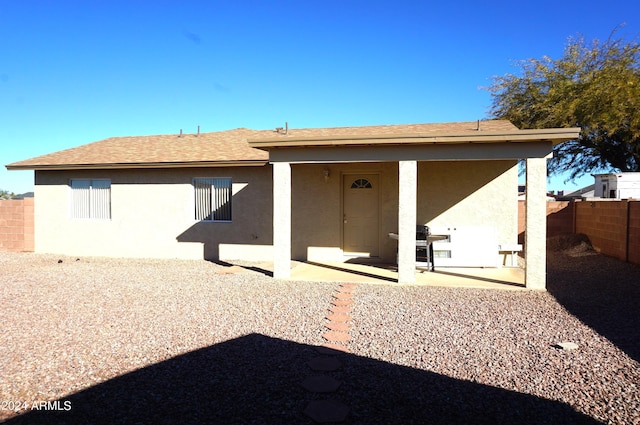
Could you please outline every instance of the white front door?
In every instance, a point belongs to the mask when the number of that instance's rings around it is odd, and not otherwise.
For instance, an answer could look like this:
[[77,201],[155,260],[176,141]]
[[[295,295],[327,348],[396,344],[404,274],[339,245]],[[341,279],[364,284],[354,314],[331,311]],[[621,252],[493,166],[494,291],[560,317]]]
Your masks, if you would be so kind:
[[345,174],[343,178],[343,250],[346,255],[373,257],[377,257],[379,253],[379,175],[375,174]]

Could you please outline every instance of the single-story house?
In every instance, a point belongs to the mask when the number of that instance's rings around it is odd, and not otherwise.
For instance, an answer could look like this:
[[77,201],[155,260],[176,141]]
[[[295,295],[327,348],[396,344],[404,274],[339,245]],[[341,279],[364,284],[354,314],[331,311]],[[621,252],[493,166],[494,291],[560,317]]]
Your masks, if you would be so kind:
[[93,256],[267,260],[274,261],[274,278],[289,278],[291,259],[311,261],[341,261],[358,256],[398,263],[399,282],[410,283],[415,280],[416,252],[416,225],[428,225],[432,232],[448,237],[434,245],[438,265],[496,266],[500,260],[498,246],[517,243],[517,161],[526,160],[527,179],[526,256],[526,287],[545,289],[545,229],[546,163],[555,144],[577,138],[580,128],[564,128],[521,130],[505,119],[471,122],[329,128],[254,130],[242,128],[220,132],[112,138],[6,165],[9,170],[35,170],[35,252]]

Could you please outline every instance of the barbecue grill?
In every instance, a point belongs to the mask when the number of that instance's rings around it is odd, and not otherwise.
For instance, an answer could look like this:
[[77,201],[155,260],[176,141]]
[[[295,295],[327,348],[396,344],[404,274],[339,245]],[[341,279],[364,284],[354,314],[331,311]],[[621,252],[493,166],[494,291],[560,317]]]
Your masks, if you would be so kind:
[[[416,225],[416,262],[418,266],[427,266],[428,270],[433,271],[435,270],[433,250],[433,242],[447,239],[447,235],[432,235],[428,226],[424,225]],[[389,233],[388,237],[392,239],[398,240],[398,233]]]

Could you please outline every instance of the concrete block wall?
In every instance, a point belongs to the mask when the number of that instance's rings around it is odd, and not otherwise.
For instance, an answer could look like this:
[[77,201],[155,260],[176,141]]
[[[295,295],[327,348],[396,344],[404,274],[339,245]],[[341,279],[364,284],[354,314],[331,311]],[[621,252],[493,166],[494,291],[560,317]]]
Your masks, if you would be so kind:
[[575,229],[576,233],[582,233],[586,234],[597,251],[616,258],[636,264],[640,264],[640,201],[634,200],[610,200],[599,200],[597,201],[585,201],[576,203],[576,224]]
[[525,201],[518,201],[518,243],[522,244],[524,243],[525,221],[526,209],[525,205]]
[[0,200],[0,251],[11,252],[34,251],[34,198],[26,198],[22,200]]
[[567,201],[552,201],[547,203],[547,236],[549,237],[570,234],[574,232],[573,226],[574,220],[574,203]]
[[[574,203],[567,201],[552,201],[547,203],[546,213],[547,221],[547,237],[569,234],[573,233],[574,213]],[[518,237],[519,243],[523,243],[524,239],[525,223],[525,201],[518,201]]]
[[[593,201],[555,201],[547,202],[547,237],[578,233],[586,234],[597,252],[636,264],[640,264],[640,200],[610,200],[600,199]],[[518,221],[519,243],[523,243],[525,226],[525,205],[521,200],[518,211]]]
[[628,229],[629,227],[628,236],[629,239],[628,244],[628,262],[640,265],[640,201],[628,202],[629,212],[629,222]]

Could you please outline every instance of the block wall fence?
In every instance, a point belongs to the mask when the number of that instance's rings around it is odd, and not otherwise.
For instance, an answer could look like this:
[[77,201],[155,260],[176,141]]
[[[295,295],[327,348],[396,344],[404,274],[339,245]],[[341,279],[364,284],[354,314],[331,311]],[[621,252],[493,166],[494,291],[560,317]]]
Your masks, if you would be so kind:
[[27,198],[20,200],[0,200],[0,251],[11,252],[34,251],[34,198]]
[[[596,251],[615,258],[635,264],[640,264],[640,200],[601,200],[587,201],[560,201],[547,203],[547,237],[569,234],[579,233],[587,235]],[[524,214],[525,208],[524,201],[519,201],[519,208],[518,231],[520,244],[524,239]]]

